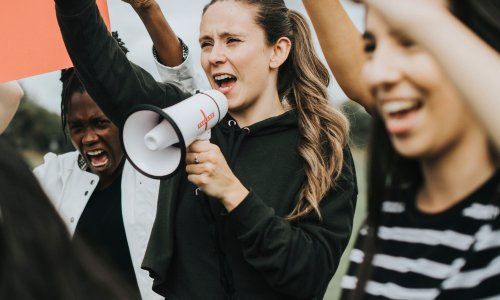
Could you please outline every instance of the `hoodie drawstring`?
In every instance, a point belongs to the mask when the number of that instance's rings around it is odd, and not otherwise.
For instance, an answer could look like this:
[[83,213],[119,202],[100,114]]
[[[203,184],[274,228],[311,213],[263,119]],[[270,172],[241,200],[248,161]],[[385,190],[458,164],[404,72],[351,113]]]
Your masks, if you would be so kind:
[[237,155],[239,151],[241,145],[244,139],[250,132],[250,128],[246,127],[241,128],[240,132],[235,142],[235,135],[239,128],[238,127],[236,121],[232,120],[228,120],[228,125],[230,129],[229,133],[227,149],[226,153],[225,153],[228,160],[228,164],[231,169],[234,167],[236,160]]
[[227,150],[226,155],[231,155],[233,149],[234,143],[233,143],[237,126],[236,127],[237,122],[233,120],[229,120],[228,123],[229,128],[230,128],[228,140],[229,141]]

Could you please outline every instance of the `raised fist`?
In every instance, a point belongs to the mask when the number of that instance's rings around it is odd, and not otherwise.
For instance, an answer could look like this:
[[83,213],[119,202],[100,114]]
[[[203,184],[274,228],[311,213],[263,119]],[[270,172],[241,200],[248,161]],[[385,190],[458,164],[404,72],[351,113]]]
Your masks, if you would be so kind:
[[155,0],[121,0],[131,5],[134,9],[145,9],[151,7],[155,2]]

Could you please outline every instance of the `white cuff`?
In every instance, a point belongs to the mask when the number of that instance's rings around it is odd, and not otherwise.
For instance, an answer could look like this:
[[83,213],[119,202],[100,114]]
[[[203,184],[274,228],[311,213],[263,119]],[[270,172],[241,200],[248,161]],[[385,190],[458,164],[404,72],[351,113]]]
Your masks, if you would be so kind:
[[154,60],[162,82],[167,82],[171,81],[179,83],[186,91],[192,93],[196,90],[202,90],[210,88],[207,80],[205,76],[201,71],[201,67],[195,67],[193,61],[192,54],[189,52],[184,62],[177,66],[173,67],[169,67],[162,64],[154,57]]

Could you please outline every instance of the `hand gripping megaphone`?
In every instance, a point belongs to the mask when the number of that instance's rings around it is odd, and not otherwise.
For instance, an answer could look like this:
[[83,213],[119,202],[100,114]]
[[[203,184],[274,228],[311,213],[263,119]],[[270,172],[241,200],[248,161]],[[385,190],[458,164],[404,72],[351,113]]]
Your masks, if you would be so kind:
[[122,128],[121,135],[121,141],[126,156],[130,163],[139,171],[146,176],[157,179],[168,178],[177,172],[185,161],[186,149],[194,140],[208,140],[210,136],[210,129],[216,125],[226,114],[228,110],[227,98],[220,92],[216,90],[199,91],[193,96],[174,105],[163,109],[150,105],[140,105],[134,108],[127,118]]

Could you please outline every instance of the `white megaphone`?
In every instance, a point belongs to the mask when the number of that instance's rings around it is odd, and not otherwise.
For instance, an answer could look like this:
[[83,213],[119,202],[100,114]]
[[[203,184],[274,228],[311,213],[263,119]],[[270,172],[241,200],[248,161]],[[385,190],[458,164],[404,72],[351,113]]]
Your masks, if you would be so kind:
[[155,179],[168,178],[177,172],[183,164],[188,146],[196,140],[208,140],[210,136],[210,129],[216,125],[226,114],[228,110],[227,98],[220,92],[216,90],[199,91],[193,96],[174,105],[163,109],[150,105],[140,105],[134,108],[124,123],[121,133],[121,141],[126,157],[133,166],[144,175]]

